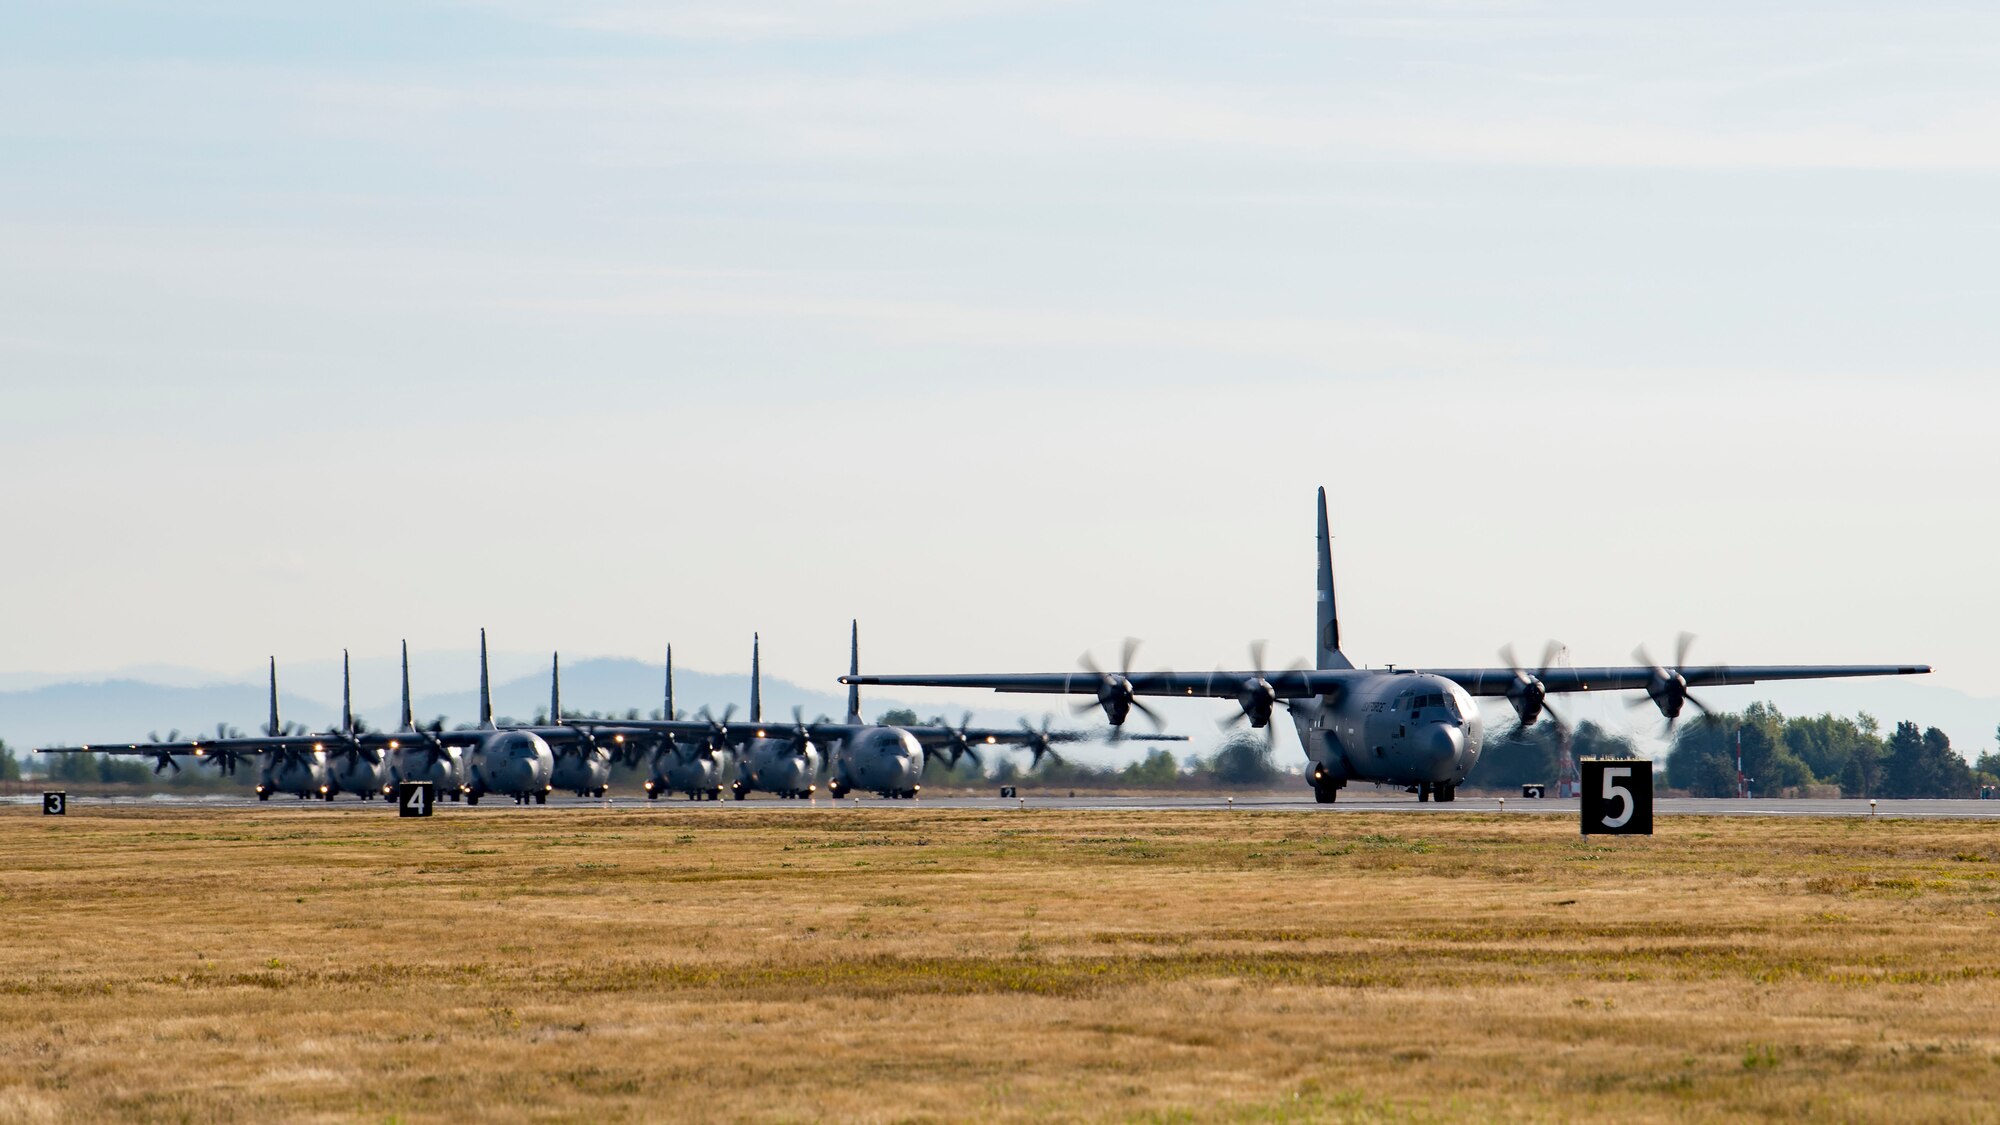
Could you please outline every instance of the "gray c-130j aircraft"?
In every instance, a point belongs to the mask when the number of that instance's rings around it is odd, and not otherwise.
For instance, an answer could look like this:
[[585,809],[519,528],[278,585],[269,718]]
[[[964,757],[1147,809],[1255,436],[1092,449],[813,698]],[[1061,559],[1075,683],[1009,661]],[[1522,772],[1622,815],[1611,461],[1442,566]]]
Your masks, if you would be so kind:
[[1342,650],[1335,598],[1325,488],[1318,492],[1318,603],[1316,619],[1316,665],[1313,669],[1144,673],[1130,671],[1130,644],[1118,673],[1088,667],[1077,673],[1017,674],[853,675],[841,678],[847,684],[991,689],[1000,692],[1093,695],[1112,725],[1121,726],[1134,709],[1152,718],[1141,697],[1204,697],[1234,700],[1252,727],[1270,729],[1274,708],[1281,702],[1291,714],[1309,763],[1308,780],[1319,803],[1330,803],[1349,781],[1371,781],[1414,787],[1422,800],[1450,801],[1478,759],[1485,731],[1474,697],[1505,697],[1525,727],[1548,711],[1548,695],[1589,691],[1644,691],[1671,726],[1689,703],[1708,713],[1690,689],[1766,681],[1927,674],[1928,665],[1826,665],[1690,666],[1685,663],[1686,637],[1673,667],[1652,660],[1641,648],[1635,666],[1357,670]]
[[[827,793],[836,800],[855,792],[874,792],[887,799],[914,799],[919,795],[925,762],[935,757],[954,767],[965,757],[984,767],[978,747],[1016,746],[1028,749],[1036,766],[1047,756],[1058,757],[1053,746],[1096,738],[1097,732],[1051,729],[1047,719],[1039,730],[1022,720],[1019,728],[974,728],[968,713],[959,726],[868,723],[861,718],[859,688],[850,684],[845,722],[803,720],[802,708],[795,708],[791,722],[766,723],[762,720],[760,642],[754,633],[749,721],[732,723],[729,711],[721,718],[679,719],[673,709],[671,647],[668,652],[665,720],[619,720],[565,719],[573,727],[652,731],[662,737],[661,755],[683,755],[682,745],[711,756],[731,747],[739,760],[739,775],[729,788],[738,800],[759,789],[789,797],[811,797],[823,751],[831,770]],[[649,796],[672,790],[716,800],[720,793],[719,772],[713,767],[694,784],[668,783],[657,760],[654,779],[647,782]],[[850,623],[850,670],[858,671],[858,623]],[[1156,741],[1185,741],[1184,735],[1131,736]]]

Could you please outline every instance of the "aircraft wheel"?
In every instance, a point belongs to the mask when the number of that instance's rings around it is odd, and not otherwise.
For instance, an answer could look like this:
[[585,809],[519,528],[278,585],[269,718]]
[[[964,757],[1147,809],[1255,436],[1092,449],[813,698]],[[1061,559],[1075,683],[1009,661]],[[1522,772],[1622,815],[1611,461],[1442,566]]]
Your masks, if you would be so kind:
[[534,795],[534,803],[538,805],[545,805],[547,801],[547,792],[539,792]]
[[720,801],[721,790],[718,788],[708,790],[707,799],[711,801]]
[[258,799],[261,801],[268,801],[270,797],[270,792],[258,792]]
[[1418,799],[1420,803],[1426,803],[1430,801],[1432,797],[1433,788],[1431,783],[1427,782],[1420,782],[1418,788]]
[[1338,789],[1328,786],[1314,786],[1315,802],[1322,804],[1331,804],[1336,802]]
[[747,798],[747,791],[739,785],[732,788],[732,793],[735,800],[741,801]]
[[659,792],[655,789],[649,789],[647,792],[647,799],[656,801],[659,797]]
[[1437,800],[1440,802],[1454,802],[1456,785],[1448,784],[1440,784],[1437,788]]
[[472,806],[476,806],[479,802],[480,798],[480,794],[475,792],[465,794],[464,800],[467,805]]

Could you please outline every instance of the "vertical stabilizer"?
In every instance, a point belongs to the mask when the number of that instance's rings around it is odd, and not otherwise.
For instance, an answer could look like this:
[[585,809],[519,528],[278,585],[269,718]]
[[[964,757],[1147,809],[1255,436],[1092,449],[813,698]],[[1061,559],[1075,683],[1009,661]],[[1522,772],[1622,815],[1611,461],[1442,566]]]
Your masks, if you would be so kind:
[[354,733],[354,722],[351,704],[351,675],[348,650],[343,649],[342,733],[349,734]]
[[1325,489],[1318,489],[1316,667],[1321,670],[1352,669],[1352,663],[1342,654],[1334,585]]
[[669,643],[666,650],[666,656],[663,718],[670,721],[677,718],[675,711],[671,647]]
[[491,698],[486,633],[483,627],[480,631],[480,659],[479,720],[481,729],[493,729],[493,710]]
[[761,687],[759,643],[758,635],[753,632],[753,654],[749,720],[754,723],[761,722]]
[[275,659],[273,655],[270,659],[269,684],[269,712],[266,731],[269,737],[278,737],[282,730],[279,711],[277,683],[275,669]]
[[562,715],[560,699],[559,674],[559,652],[552,654],[551,695],[548,721],[552,725],[560,724]]
[[851,623],[850,655],[850,682],[848,686],[847,712],[846,723],[861,725],[859,685],[851,681],[859,675],[858,656],[858,618]]
[[402,682],[400,730],[414,730],[407,647],[407,640],[402,642]]

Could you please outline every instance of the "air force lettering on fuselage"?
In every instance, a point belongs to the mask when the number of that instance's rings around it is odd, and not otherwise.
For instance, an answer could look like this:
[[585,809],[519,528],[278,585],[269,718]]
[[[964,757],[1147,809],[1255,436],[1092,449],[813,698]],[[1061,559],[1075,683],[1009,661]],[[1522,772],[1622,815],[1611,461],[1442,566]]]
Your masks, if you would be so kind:
[[1524,726],[1546,714],[1550,694],[1589,691],[1644,691],[1671,724],[1688,704],[1706,710],[1690,692],[1692,688],[1783,680],[1925,674],[1926,665],[1690,666],[1684,648],[1671,667],[1639,651],[1635,666],[1593,667],[1494,668],[1395,670],[1357,670],[1341,649],[1324,488],[1318,496],[1318,580],[1314,668],[1276,672],[1261,669],[1207,673],[1133,672],[1129,645],[1122,670],[1113,673],[1089,666],[1077,673],[847,676],[843,683],[989,689],[1004,692],[1093,695],[1113,726],[1122,725],[1134,709],[1148,714],[1141,697],[1203,697],[1233,700],[1252,727],[1270,729],[1280,703],[1290,711],[1308,761],[1307,779],[1320,802],[1330,802],[1349,781],[1384,782],[1414,787],[1422,799],[1450,800],[1478,761],[1484,733],[1475,697],[1504,697]]

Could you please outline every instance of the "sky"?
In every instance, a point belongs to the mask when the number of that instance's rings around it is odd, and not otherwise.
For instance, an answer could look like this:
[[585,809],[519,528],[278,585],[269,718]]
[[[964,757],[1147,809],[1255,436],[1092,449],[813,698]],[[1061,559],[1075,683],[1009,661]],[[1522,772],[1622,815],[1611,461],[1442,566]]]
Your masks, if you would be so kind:
[[1254,638],[1281,664],[1310,651],[1314,487],[1329,488],[1347,648],[1359,663],[1472,665],[1560,638],[1576,663],[1619,663],[1692,630],[1697,660],[1932,663],[1940,686],[1997,697],[1993,418],[2000,401],[1994,260],[2000,259],[2000,11],[1976,4],[1254,3],[1202,5],[993,0],[295,2],[34,0],[0,7],[0,585],[0,683],[157,665],[253,676],[263,662],[469,650],[483,625],[508,652],[654,657],[670,640],[683,667],[737,671],[754,628],[770,673],[810,684],[845,670],[847,621],[860,618],[872,671],[1053,671],[1139,635],[1144,667],[1241,665]]

